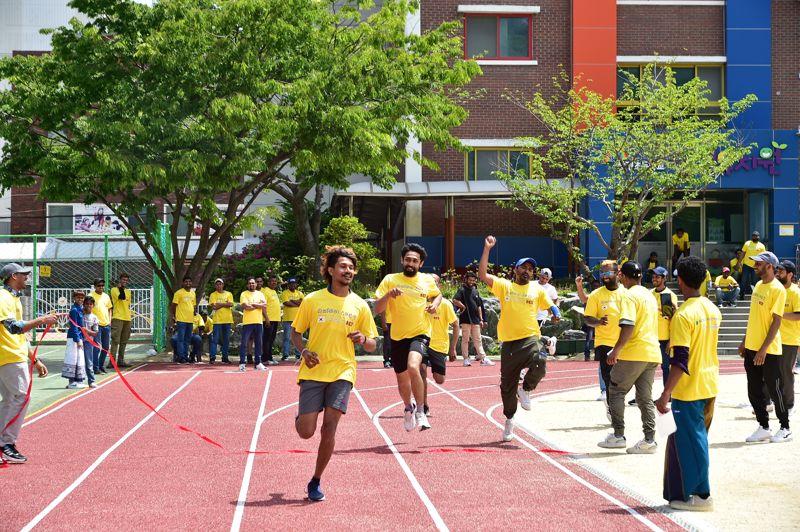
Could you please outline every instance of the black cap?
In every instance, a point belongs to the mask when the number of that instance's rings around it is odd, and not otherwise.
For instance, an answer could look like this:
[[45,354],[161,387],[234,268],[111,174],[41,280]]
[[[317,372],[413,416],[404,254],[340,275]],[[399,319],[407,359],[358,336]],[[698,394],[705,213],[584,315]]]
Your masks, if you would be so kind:
[[779,263],[778,268],[784,269],[787,273],[791,273],[795,275],[796,275],[796,267],[794,263],[788,260],[784,260]]
[[621,268],[621,273],[627,277],[635,279],[641,277],[642,273],[641,266],[637,262],[633,261],[628,261],[623,264]]

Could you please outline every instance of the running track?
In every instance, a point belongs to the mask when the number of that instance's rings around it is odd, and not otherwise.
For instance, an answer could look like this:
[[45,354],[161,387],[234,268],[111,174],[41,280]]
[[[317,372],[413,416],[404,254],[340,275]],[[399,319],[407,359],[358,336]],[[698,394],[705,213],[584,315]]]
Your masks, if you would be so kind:
[[[360,364],[357,388],[337,432],[337,450],[322,480],[328,501],[313,504],[304,499],[305,486],[313,471],[318,436],[304,442],[293,430],[297,396],[295,368],[284,365],[267,372],[234,373],[231,366],[196,366],[146,365],[128,373],[129,382],[166,417],[216,439],[230,451],[223,451],[156,418],[115,379],[95,390],[88,390],[27,419],[18,445],[30,462],[0,470],[0,484],[7,495],[0,511],[2,530],[127,529],[177,529],[246,530],[314,528],[329,530],[370,529],[395,530],[494,530],[502,528],[569,530],[607,528],[631,530],[674,530],[682,528],[659,510],[647,507],[520,430],[512,443],[500,443],[502,412],[498,388],[500,366],[463,368],[459,363],[448,366],[448,380],[443,386],[429,385],[432,431],[406,433],[402,427],[402,411],[392,372],[372,363]],[[595,363],[566,361],[549,363],[549,372],[535,393],[547,394],[575,388],[597,386],[597,368]],[[722,361],[722,373],[742,372],[740,361]],[[271,452],[267,454],[245,454],[246,449]]]

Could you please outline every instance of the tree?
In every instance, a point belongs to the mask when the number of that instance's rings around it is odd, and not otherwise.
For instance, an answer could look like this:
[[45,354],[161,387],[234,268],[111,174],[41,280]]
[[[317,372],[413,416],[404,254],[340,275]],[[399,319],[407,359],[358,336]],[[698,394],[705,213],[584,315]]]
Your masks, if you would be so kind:
[[[448,97],[481,71],[474,61],[465,61],[456,24],[445,24],[421,36],[405,35],[406,14],[418,8],[414,0],[386,0],[380,10],[363,19],[361,13],[372,5],[363,0],[160,0],[151,7],[129,0],[71,0],[70,5],[82,13],[84,21],[74,19],[66,26],[51,31],[53,52],[40,57],[19,56],[0,60],[0,78],[11,83],[14,90],[0,92],[0,136],[6,140],[0,163],[0,184],[3,188],[40,182],[40,195],[49,200],[106,204],[123,222],[170,293],[179,287],[184,274],[192,277],[201,292],[232,238],[255,219],[244,214],[264,189],[288,190],[294,206],[304,208],[305,194],[320,185],[344,188],[348,174],[363,173],[382,185],[390,186],[408,154],[405,147],[412,136],[441,148],[460,145],[450,131],[466,119],[466,111]],[[161,215],[155,206],[162,202],[172,211],[172,264],[168,263],[155,241],[153,227]],[[416,153],[419,162],[433,168],[433,163]],[[310,227],[318,233],[318,221],[311,217]],[[191,229],[181,233],[181,220]]]
[[378,258],[379,253],[378,249],[367,241],[369,234],[366,228],[355,216],[341,216],[330,220],[321,237],[322,246],[344,245],[352,248],[358,259],[358,276],[363,282],[374,283],[380,270],[385,262]]
[[[530,113],[543,128],[544,134],[519,140],[530,158],[530,178],[524,169],[503,168],[496,173],[512,193],[513,200],[503,204],[518,209],[520,203],[538,216],[544,228],[565,245],[577,263],[583,264],[583,257],[575,242],[581,231],[592,231],[606,249],[610,260],[636,256],[639,241],[665,220],[666,213],[653,213],[653,207],[679,194],[681,202],[673,213],[684,207],[751,148],[742,144],[731,124],[733,119],[753,103],[755,97],[750,95],[731,105],[725,98],[719,101],[719,115],[702,115],[712,105],[705,82],[697,78],[679,85],[670,67],[647,65],[641,77],[627,76],[624,89],[618,100],[603,97],[563,74],[554,80],[556,94],[548,100],[537,92],[529,102],[517,94],[505,94],[509,99]],[[610,237],[603,233],[600,221],[587,216],[586,205],[589,201],[599,202],[611,225]]]

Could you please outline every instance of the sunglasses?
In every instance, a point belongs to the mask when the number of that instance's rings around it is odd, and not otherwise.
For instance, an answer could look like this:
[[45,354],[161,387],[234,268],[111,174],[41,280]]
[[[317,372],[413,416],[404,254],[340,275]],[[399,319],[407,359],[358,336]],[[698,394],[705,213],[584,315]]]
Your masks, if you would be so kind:
[[617,275],[617,272],[613,271],[608,271],[606,272],[600,272],[600,277],[613,277]]

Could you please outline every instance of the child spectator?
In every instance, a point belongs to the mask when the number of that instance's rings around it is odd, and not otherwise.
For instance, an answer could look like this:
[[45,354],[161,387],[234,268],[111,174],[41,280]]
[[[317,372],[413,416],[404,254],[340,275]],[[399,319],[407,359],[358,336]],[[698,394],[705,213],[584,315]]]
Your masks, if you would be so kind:
[[73,305],[70,310],[69,315],[65,355],[62,371],[62,377],[68,379],[69,383],[66,387],[69,389],[87,388],[83,382],[86,374],[85,363],[83,352],[83,335],[82,328],[84,324],[83,310],[82,307],[85,296],[84,292],[76,290],[73,294]]
[[[84,326],[83,333],[94,342],[99,333],[99,324],[97,316],[93,312],[95,301],[92,296],[85,296],[83,303],[83,310]],[[84,357],[86,373],[89,387],[93,388],[97,387],[94,368],[98,366],[98,360],[99,350],[93,348],[93,346],[87,341],[84,345]]]

